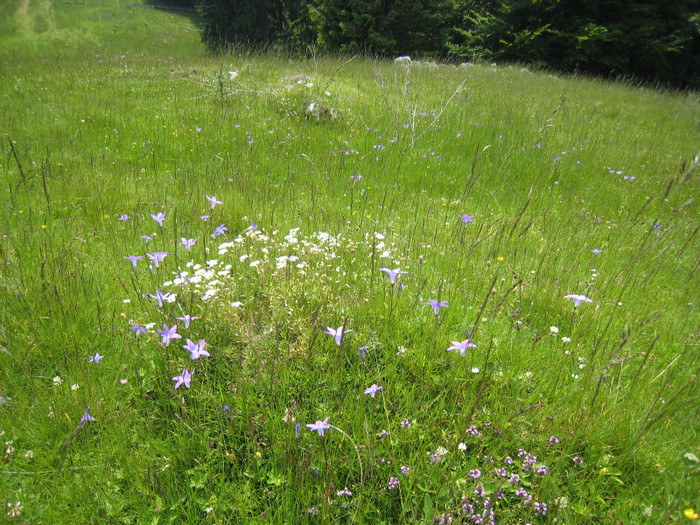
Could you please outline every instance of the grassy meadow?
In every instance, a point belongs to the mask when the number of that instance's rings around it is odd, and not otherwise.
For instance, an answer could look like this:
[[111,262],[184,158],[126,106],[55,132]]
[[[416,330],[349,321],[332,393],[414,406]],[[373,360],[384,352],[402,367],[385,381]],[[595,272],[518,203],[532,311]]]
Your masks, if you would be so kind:
[[673,93],[622,83],[553,75],[508,65],[394,64],[390,61],[345,57],[290,58],[275,52],[208,55],[200,42],[196,17],[118,0],[3,1],[0,5],[0,224],[0,523],[372,523],[381,524],[694,523],[700,512],[699,214],[700,98],[697,93]]

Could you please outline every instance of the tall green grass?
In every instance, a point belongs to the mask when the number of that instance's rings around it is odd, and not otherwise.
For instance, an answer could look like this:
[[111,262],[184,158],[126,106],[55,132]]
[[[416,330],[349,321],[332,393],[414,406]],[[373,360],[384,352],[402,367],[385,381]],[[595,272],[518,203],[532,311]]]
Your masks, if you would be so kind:
[[[123,2],[43,2],[4,4],[0,58],[3,192],[0,291],[0,426],[5,452],[0,457],[0,490],[7,520],[44,522],[401,523],[473,522],[468,504],[480,512],[490,496],[497,523],[686,522],[698,506],[698,257],[697,173],[689,170],[697,150],[700,109],[696,93],[672,93],[590,79],[546,75],[512,66],[395,65],[389,62],[343,57],[300,60],[264,52],[207,56],[199,43],[195,19]],[[210,356],[193,361],[181,345],[205,339]],[[156,331],[165,323],[184,336],[166,346]],[[464,354],[446,348],[470,338],[477,346]],[[194,368],[189,389],[170,380]],[[153,296],[158,289],[178,296],[160,306]],[[328,418],[323,438],[305,426]],[[157,268],[146,256],[158,251],[170,253]],[[393,285],[382,268],[407,270]],[[568,294],[584,294],[594,300],[575,307]],[[346,327],[340,346],[326,331]],[[447,301],[437,316],[426,301]],[[363,392],[373,385],[382,386],[374,398]],[[223,236],[211,237],[221,223],[229,229]],[[143,256],[133,270],[127,255]],[[183,314],[199,317],[186,329]],[[180,238],[197,239],[188,252]],[[224,202],[212,210],[206,195]],[[165,212],[162,228],[150,217]],[[94,421],[80,421],[88,406]],[[137,338],[133,325],[149,327]]]

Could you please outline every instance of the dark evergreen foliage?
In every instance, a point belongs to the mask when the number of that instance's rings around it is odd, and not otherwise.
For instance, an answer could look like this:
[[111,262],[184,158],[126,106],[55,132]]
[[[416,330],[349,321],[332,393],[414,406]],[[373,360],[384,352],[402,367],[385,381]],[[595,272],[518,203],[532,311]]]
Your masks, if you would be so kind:
[[452,50],[458,56],[470,59],[478,58],[489,61],[517,61],[565,71],[579,71],[608,76],[622,75],[681,86],[700,86],[700,6],[696,0],[668,0],[664,3],[653,0],[497,0],[484,8],[471,10],[453,41]]
[[431,55],[441,54],[445,51],[454,11],[454,3],[450,0],[317,0],[313,18],[317,25],[318,41],[322,49],[350,53],[361,52],[387,56],[406,55],[406,54]]
[[700,6],[697,0],[562,0],[195,0],[198,11],[203,19],[203,39],[212,50],[234,44],[261,46],[276,45],[303,52],[315,47],[326,52],[365,53],[383,56],[445,56],[448,51],[457,59],[525,63],[562,71],[583,72],[606,76],[625,76],[683,87],[700,87]]

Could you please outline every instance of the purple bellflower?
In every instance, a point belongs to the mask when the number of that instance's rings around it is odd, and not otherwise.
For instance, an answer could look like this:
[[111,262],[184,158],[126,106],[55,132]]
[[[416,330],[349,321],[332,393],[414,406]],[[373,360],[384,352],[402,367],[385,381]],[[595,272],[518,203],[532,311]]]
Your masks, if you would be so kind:
[[345,333],[351,332],[353,330],[345,330],[345,326],[341,326],[336,330],[331,327],[327,327],[327,331],[323,332],[334,337],[336,343],[339,347],[341,345],[342,339]]
[[365,389],[363,393],[370,395],[373,399],[379,391],[383,389],[383,387],[372,383],[371,387]]
[[100,361],[104,356],[100,355],[99,352],[96,352],[94,356],[90,356],[89,358],[89,362],[99,363]]
[[167,291],[164,295],[160,289],[158,289],[155,295],[148,293],[145,294],[147,297],[156,299],[159,307],[163,306],[164,302],[170,302],[171,298],[171,293]]
[[578,307],[581,303],[582,302],[594,302],[590,298],[584,295],[576,294],[570,294],[563,297],[565,298],[569,298],[574,300],[574,307]]
[[215,196],[212,196],[206,195],[207,200],[209,200],[211,207],[211,209],[214,209],[217,204],[222,204],[224,203],[218,200],[217,200]]
[[136,269],[137,265],[137,261],[142,260],[144,256],[136,255],[132,255],[128,256],[124,256],[123,258],[128,259],[131,261],[133,269]]
[[177,325],[175,325],[170,328],[169,329],[165,323],[163,325],[163,330],[157,330],[157,332],[162,338],[162,345],[168,346],[172,339],[179,339],[183,337],[181,335],[177,334],[176,329],[177,331]]
[[430,300],[429,302],[424,303],[424,305],[429,305],[434,309],[435,315],[438,315],[439,313],[440,308],[445,307],[449,307],[448,303],[445,301]]
[[145,328],[138,325],[133,325],[129,328],[135,331],[135,335],[138,339],[138,336],[142,333],[147,333],[146,329]]
[[80,427],[83,428],[86,422],[94,421],[94,418],[89,414],[90,406],[87,406],[87,408],[80,420]]
[[195,360],[202,356],[210,356],[209,352],[204,349],[206,347],[206,343],[204,339],[195,344],[189,339],[187,339],[187,344],[182,346],[191,353],[191,359]]
[[159,268],[159,263],[163,261],[166,256],[169,255],[169,252],[155,252],[151,254],[149,253],[146,254],[148,258],[152,260],[157,268],[158,266]]
[[448,352],[454,350],[458,350],[463,357],[469,348],[475,348],[478,346],[471,342],[471,338],[467,329],[467,339],[460,342],[456,341],[452,341],[452,345],[446,351]]
[[191,379],[194,371],[190,372],[185,368],[181,373],[181,375],[173,377],[172,380],[176,382],[174,388],[176,389],[180,387],[180,386],[184,384],[186,388],[190,388]]
[[403,271],[399,268],[393,269],[384,268],[380,268],[380,271],[383,271],[387,273],[390,279],[390,281],[393,285],[396,281],[398,275],[408,273],[407,271]]
[[214,238],[218,236],[223,235],[229,229],[224,225],[226,224],[221,224],[215,229],[214,233],[210,234],[211,237]]
[[191,248],[196,242],[196,238],[190,238],[188,239],[183,237],[182,239],[181,237],[181,243],[189,252]]
[[460,217],[463,222],[463,223],[468,224],[472,222],[475,216],[476,215],[472,215],[465,214],[461,215],[460,216]]
[[183,321],[185,329],[186,328],[188,328],[192,320],[195,320],[200,318],[195,316],[191,316],[188,314],[186,314],[182,317],[178,317],[175,319]]
[[330,417],[327,417],[324,421],[318,420],[312,424],[305,424],[310,431],[314,431],[318,432],[319,436],[323,436],[326,429],[332,428],[328,424]]
[[161,227],[163,226],[163,222],[165,218],[166,214],[164,212],[160,212],[157,214],[151,214],[152,219],[156,221],[159,225]]

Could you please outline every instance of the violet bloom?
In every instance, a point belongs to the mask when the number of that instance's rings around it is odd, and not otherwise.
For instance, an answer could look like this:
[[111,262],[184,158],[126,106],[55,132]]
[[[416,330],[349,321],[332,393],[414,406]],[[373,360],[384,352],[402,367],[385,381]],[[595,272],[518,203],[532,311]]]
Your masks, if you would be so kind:
[[300,430],[301,424],[299,423],[295,423],[294,427],[295,429],[295,436],[297,440],[299,437]]
[[94,356],[90,356],[89,358],[89,362],[99,363],[100,361],[104,356],[100,355],[99,352],[96,352]]
[[152,260],[157,268],[158,266],[159,268],[159,263],[163,261],[165,257],[170,253],[168,252],[155,252],[151,254],[149,253],[146,254],[148,258]]
[[228,230],[225,224],[222,224],[216,228],[214,232],[215,233],[210,234],[211,237],[214,238],[218,236],[222,235]]
[[208,215],[204,214],[206,215],[201,215],[200,218],[201,220],[206,221],[212,216]]
[[206,347],[206,343],[204,339],[195,344],[191,340],[187,339],[187,344],[182,346],[191,353],[191,359],[195,360],[202,356],[206,356],[209,357],[210,355],[204,348]]
[[472,222],[475,216],[476,215],[472,215],[464,214],[465,215],[460,215],[460,217],[463,222],[463,223],[468,224]]
[[130,256],[126,256],[122,257],[131,261],[133,269],[137,269],[137,261],[142,260],[144,256],[136,255],[131,255]]
[[140,236],[147,244],[151,239],[152,241],[152,237],[147,235],[142,235]]
[[366,354],[366,350],[370,347],[367,345],[359,348],[359,354],[361,359],[364,359]]
[[83,428],[86,422],[94,421],[94,418],[89,414],[90,406],[87,406],[87,408],[80,420],[80,427]]
[[591,299],[584,295],[576,294],[570,294],[563,297],[566,298],[570,298],[574,300],[574,307],[578,307],[581,303],[582,302],[593,302],[592,299]]
[[188,328],[192,320],[200,319],[198,318],[200,317],[192,316],[186,314],[182,317],[177,317],[176,319],[184,322],[184,328]]
[[167,291],[164,295],[160,289],[158,289],[155,295],[148,293],[145,294],[147,297],[156,299],[159,307],[163,306],[164,302],[171,302],[171,293]]
[[159,225],[161,228],[166,215],[164,212],[160,212],[157,214],[151,214],[152,219],[156,221]]
[[602,250],[598,249],[591,249],[592,253],[597,255],[598,254],[602,252]]
[[250,223],[250,227],[249,225],[247,229],[253,231],[258,230],[258,227],[252,220],[248,219]]
[[145,328],[138,325],[133,325],[129,328],[135,331],[135,335],[138,339],[138,336],[142,333],[147,333],[146,329]]
[[388,485],[388,490],[393,490],[399,487],[400,483],[399,479],[395,477],[390,477],[390,479]]
[[341,345],[342,339],[345,333],[351,332],[353,330],[345,330],[345,326],[341,326],[336,330],[331,327],[327,327],[327,331],[323,332],[334,337],[336,343],[339,347]]
[[375,384],[372,384],[371,387],[365,389],[363,393],[368,394],[373,398],[376,396],[377,392],[378,392],[384,388]]
[[222,204],[224,203],[218,200],[217,200],[215,196],[212,196],[206,195],[207,200],[209,200],[211,207],[211,209],[214,209],[217,204]]
[[380,271],[383,271],[387,273],[390,279],[391,284],[395,283],[397,278],[400,274],[404,274],[408,273],[407,271],[403,271],[399,268],[393,269],[384,268],[380,268]]
[[174,387],[176,389],[180,387],[180,386],[184,384],[186,388],[190,389],[191,380],[194,370],[190,373],[185,367],[181,373],[181,375],[173,377],[172,380],[177,382]]
[[120,221],[128,221],[130,218],[130,216],[126,214],[121,214],[119,218]]
[[468,349],[477,347],[477,345],[471,342],[471,340],[468,336],[467,339],[461,342],[457,341],[452,341],[452,345],[446,351],[448,352],[454,350],[458,350],[462,356],[465,356]]
[[328,424],[330,417],[327,417],[324,421],[318,420],[312,424],[305,424],[310,431],[314,431],[318,432],[319,436],[323,436],[326,429],[332,428]]
[[196,238],[190,238],[188,239],[183,237],[182,239],[181,237],[181,243],[189,252],[191,248],[196,242]]
[[172,339],[178,339],[183,337],[176,333],[177,325],[175,325],[170,328],[169,329],[165,323],[163,325],[163,330],[157,330],[157,332],[162,338],[162,345],[168,346]]
[[430,300],[430,301],[422,304],[426,305],[430,305],[434,310],[436,316],[439,315],[440,308],[445,307],[449,307],[448,303],[445,301]]

